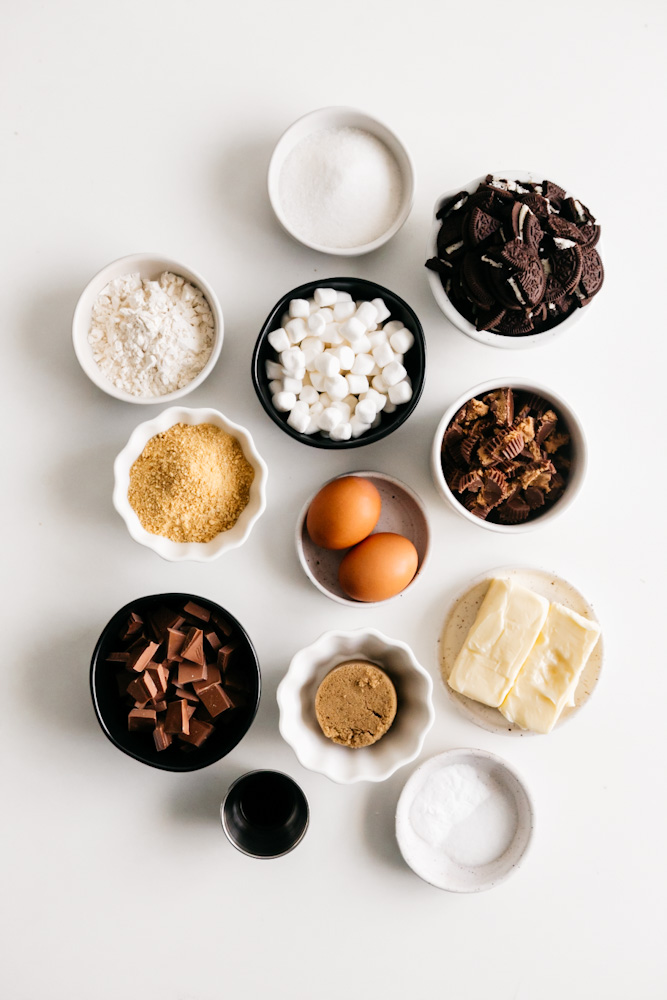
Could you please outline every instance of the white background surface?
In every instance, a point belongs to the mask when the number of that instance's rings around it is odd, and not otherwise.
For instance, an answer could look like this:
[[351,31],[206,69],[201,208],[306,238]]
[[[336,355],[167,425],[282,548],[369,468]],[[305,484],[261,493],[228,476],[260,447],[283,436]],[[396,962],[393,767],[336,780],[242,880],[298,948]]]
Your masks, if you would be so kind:
[[[665,10],[661,3],[474,4],[349,2],[79,2],[5,3],[0,41],[3,271],[0,284],[4,401],[3,852],[1,995],[8,1000],[283,998],[446,996],[455,1000],[665,997],[665,948],[664,643],[655,640],[664,616],[664,421],[657,405],[664,393],[664,135],[662,110]],[[171,565],[132,542],[111,506],[112,461],[136,424],[158,410],[114,402],[89,383],[75,363],[69,325],[78,294],[94,272],[119,255],[157,250],[200,269],[220,294],[227,334],[218,368],[186,403],[214,406],[250,428],[270,467],[268,508],[246,546],[210,565]],[[373,625],[408,642],[436,679],[436,720],[424,754],[471,745],[500,753],[520,769],[534,794],[538,824],[532,852],[514,879],[484,896],[452,897],[422,882],[403,865],[393,837],[394,804],[412,766],[379,786],[340,787],[301,768],[278,734],[275,689],[292,654],[328,628]],[[603,223],[606,287],[571,335],[529,352],[505,353],[476,344],[448,325],[431,298],[422,261],[434,202],[439,193],[485,171],[509,167],[540,170],[584,199]],[[175,776],[143,767],[113,748],[95,722],[88,691],[88,662],[99,630],[133,596],[180,589],[218,600],[243,622],[257,646],[265,681],[260,713],[248,736],[229,758],[203,772]],[[299,446],[268,421],[252,390],[248,366],[257,331],[277,297],[305,280],[338,274],[363,275],[391,287],[413,305],[425,326],[429,350],[426,394],[408,423],[382,444],[338,456]],[[595,697],[577,718],[548,738],[513,740],[485,733],[456,713],[437,678],[436,640],[450,596],[478,572],[512,562],[540,565],[568,578],[592,600],[605,627],[606,663]],[[563,393],[583,418],[591,448],[591,471],[581,497],[564,519],[522,538],[497,537],[450,514],[430,483],[427,454],[438,419],[452,398],[484,378],[531,375]],[[413,153],[419,185],[415,207],[403,231],[378,254],[346,262],[309,252],[286,237],[272,217],[264,186],[270,150],[284,128],[306,110],[333,103],[358,105],[393,126]],[[307,494],[333,474],[367,467],[394,474],[414,487],[428,506],[435,544],[429,566],[410,593],[382,609],[349,609],[327,601],[303,576],[292,545],[294,519]],[[298,780],[311,800],[312,826],[299,849],[281,861],[260,863],[242,857],[224,840],[217,813],[226,786],[243,771],[260,765],[282,768]]]

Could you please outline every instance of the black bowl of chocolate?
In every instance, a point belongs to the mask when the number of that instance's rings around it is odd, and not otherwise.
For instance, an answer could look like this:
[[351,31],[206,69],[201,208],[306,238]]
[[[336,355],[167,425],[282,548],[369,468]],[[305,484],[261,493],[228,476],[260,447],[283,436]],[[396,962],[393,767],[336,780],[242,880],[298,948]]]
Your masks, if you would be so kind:
[[251,726],[259,704],[261,683],[259,663],[252,642],[239,622],[225,609],[207,599],[177,592],[143,597],[128,603],[114,615],[100,636],[91,660],[90,681],[93,704],[102,730],[115,746],[140,762],[169,771],[190,771],[205,767],[227,755],[238,744]]
[[604,270],[597,248],[601,228],[587,206],[553,182],[496,177],[490,174],[465,189],[444,197],[437,206],[435,239],[426,265],[435,275],[431,284],[441,308],[465,332],[482,340],[484,331],[502,338],[528,338],[545,333],[578,315],[579,310],[589,304],[603,284]]
[[503,383],[492,381],[474,387],[446,411],[436,432],[432,455],[432,468],[436,484],[442,495],[469,521],[500,532],[518,532],[563,512],[575,498],[583,482],[587,464],[587,449],[582,427],[575,413],[565,401],[550,390],[523,379],[513,379]]
[[[423,328],[413,309],[400,297],[388,289],[369,280],[345,277],[321,279],[304,284],[286,293],[273,307],[262,327],[254,348],[251,371],[253,384],[261,405],[274,423],[295,440],[315,448],[337,450],[361,447],[381,440],[399,428],[416,408],[424,388],[426,361],[426,343]],[[384,322],[399,321],[414,335],[414,344],[404,355],[403,364],[411,381],[412,397],[407,403],[398,405],[392,414],[381,412],[379,425],[357,438],[339,441],[333,440],[319,432],[311,434],[300,433],[287,423],[288,414],[280,412],[274,407],[265,365],[267,361],[278,361],[278,356],[268,340],[268,334],[280,326],[283,315],[288,311],[290,300],[312,298],[317,288],[330,288],[350,294],[355,301],[370,301],[375,298],[382,298],[391,315]]]
[[307,800],[302,790],[288,775],[272,770],[257,770],[241,776],[229,789],[221,808],[221,818],[224,831],[230,841],[239,851],[255,858],[270,859],[283,856],[295,848],[305,835],[309,821],[309,809]]

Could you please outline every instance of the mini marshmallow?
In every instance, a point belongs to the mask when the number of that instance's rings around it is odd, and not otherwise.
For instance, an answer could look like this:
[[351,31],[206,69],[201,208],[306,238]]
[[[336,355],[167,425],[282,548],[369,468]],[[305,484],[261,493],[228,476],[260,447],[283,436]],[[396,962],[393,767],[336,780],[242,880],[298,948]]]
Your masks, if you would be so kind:
[[384,330],[384,329],[376,331],[370,334],[368,338],[370,342],[371,346],[371,350],[388,342],[388,338]]
[[354,358],[354,362],[350,369],[351,373],[355,375],[361,375],[368,376],[371,372],[375,364],[373,357],[369,354],[361,353]]
[[302,299],[292,299],[289,304],[289,314],[290,318],[307,318],[310,313],[310,309],[308,300]]
[[314,419],[322,413],[325,407],[319,399],[309,407],[309,411],[310,417]]
[[380,393],[387,394],[389,388],[385,382],[382,374],[378,374],[373,377],[371,381],[371,385],[376,391]]
[[314,293],[314,297],[315,301],[319,307],[336,305],[335,304],[338,300],[338,294],[335,289],[327,288],[317,288]]
[[365,329],[367,330],[377,322],[377,310],[371,302],[363,301],[357,309],[354,317],[363,323]]
[[339,303],[348,302],[352,302],[352,297],[350,293],[343,291],[337,291],[337,302]]
[[273,396],[273,403],[276,409],[281,412],[287,412],[292,410],[297,401],[294,393],[282,391]]
[[371,401],[377,413],[386,407],[387,396],[370,387],[369,390],[361,397],[362,401]]
[[293,344],[298,344],[308,335],[306,325],[302,318],[290,319],[285,326],[285,329],[289,336],[290,342]]
[[324,409],[318,419],[318,424],[320,429],[329,433],[343,421],[343,416],[339,410],[331,406]]
[[352,343],[361,337],[366,333],[366,326],[354,316],[340,326],[339,330],[340,334]]
[[298,379],[292,376],[286,376],[283,381],[282,388],[284,391],[293,393],[298,396],[301,392],[303,387],[303,383],[301,379]]
[[268,379],[277,379],[282,377],[283,373],[282,365],[277,362],[268,360],[265,364],[266,375]]
[[405,328],[403,328],[390,336],[390,344],[393,350],[397,353],[405,354],[414,344],[414,337],[412,333]]
[[352,438],[358,438],[370,429],[370,423],[366,423],[362,421],[355,415],[353,415],[350,421],[351,434]]
[[324,387],[325,377],[316,371],[312,371],[311,374],[311,383],[314,388],[319,392],[324,392]]
[[290,376],[300,380],[303,382],[306,376],[307,372],[305,366],[301,366],[303,367],[298,368],[293,372],[286,372],[284,376]]
[[304,385],[299,394],[299,401],[305,401],[309,406],[318,402],[319,398],[319,392],[311,385]]
[[395,333],[404,328],[404,324],[399,321],[395,320],[387,323],[383,326],[383,330],[388,338],[392,336]]
[[283,390],[283,383],[282,379],[274,379],[276,380],[271,380],[268,384],[269,391],[272,396]]
[[389,318],[390,312],[382,298],[376,298],[371,300],[371,304],[375,307],[377,315],[376,316],[376,321],[379,325]]
[[309,316],[307,323],[308,332],[310,336],[319,337],[323,335],[327,325],[325,320],[319,311]]
[[331,407],[335,408],[342,414],[343,420],[347,422],[350,418],[353,411],[350,405],[344,400],[341,401],[337,400],[331,403]]
[[355,352],[352,348],[344,344],[334,348],[331,352],[338,360],[340,364],[340,369],[350,371],[356,358]]
[[330,433],[331,440],[338,441],[342,441],[349,440],[352,435],[351,423],[348,421],[337,425]]
[[372,400],[361,400],[357,405],[354,412],[354,416],[358,418],[362,422],[370,424],[375,418],[378,413]]
[[381,374],[381,370],[374,360],[373,368],[369,374],[369,378],[373,377],[377,375]]
[[333,404],[333,402],[328,393],[322,392],[319,397],[319,401],[322,405],[323,409],[324,409]]
[[359,399],[354,395],[350,394],[343,399],[342,403],[346,404],[349,408],[351,413],[353,412]]
[[356,354],[370,354],[372,350],[372,346],[368,335],[364,335],[358,338],[354,341],[353,348]]
[[315,371],[315,364],[318,357],[324,350],[324,345],[321,340],[314,338],[306,338],[300,345],[304,354],[305,362],[305,366],[308,371]]
[[317,357],[315,364],[316,370],[321,374],[327,376],[334,376],[340,372],[340,360],[327,350]]
[[308,425],[303,433],[309,435],[317,433],[319,431],[319,427],[317,418],[313,416],[309,416],[309,420]]
[[287,419],[287,424],[297,431],[299,433],[305,433],[310,424],[311,419],[307,411],[292,409]]
[[318,311],[319,307],[315,301],[312,297],[307,300],[308,302],[310,315],[315,312]]
[[387,386],[390,387],[396,385],[406,377],[407,373],[403,365],[395,361],[382,368],[382,378]]
[[291,343],[289,335],[285,329],[279,328],[269,333],[267,339],[269,343],[278,354],[290,347]]
[[368,378],[364,375],[350,374],[347,377],[348,387],[351,394],[358,395],[367,392],[369,388]]
[[388,399],[384,409],[385,414],[391,414],[397,409],[397,405],[389,400]]
[[327,325],[322,338],[323,342],[331,346],[336,346],[343,343],[343,338],[339,331],[339,327],[337,323],[332,323]]
[[354,302],[350,301],[346,301],[344,302],[339,302],[334,306],[333,311],[334,320],[337,322],[343,322],[353,316],[356,310]]
[[378,346],[373,348],[372,353],[373,358],[380,368],[384,371],[385,367],[391,364],[395,359],[394,353],[388,343],[383,343]]
[[280,353],[280,359],[284,370],[287,374],[296,376],[296,372],[302,368],[305,370],[305,357],[303,351],[296,347],[292,347]]
[[339,374],[328,377],[325,377],[324,388],[332,400],[342,400],[348,395],[349,389],[347,378]]
[[404,380],[401,381],[391,386],[390,385],[388,394],[390,402],[397,404],[402,404],[407,402],[411,399],[413,394],[410,385]]
[[324,319],[327,324],[334,322],[334,316],[333,309],[328,307],[318,309],[318,314]]

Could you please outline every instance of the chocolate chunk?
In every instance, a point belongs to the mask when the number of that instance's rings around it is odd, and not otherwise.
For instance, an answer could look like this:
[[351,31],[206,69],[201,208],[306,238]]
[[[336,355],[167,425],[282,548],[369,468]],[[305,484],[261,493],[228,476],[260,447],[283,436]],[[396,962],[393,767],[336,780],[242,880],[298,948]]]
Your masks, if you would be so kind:
[[213,731],[214,727],[212,724],[193,718],[189,722],[189,727],[187,732],[178,733],[179,739],[194,746],[199,747],[205,742]]
[[222,641],[216,631],[210,631],[206,633],[204,637],[210,649],[211,649],[215,654],[222,644]]
[[128,715],[128,731],[153,731],[157,722],[157,715],[155,710],[133,708]]
[[198,693],[200,698],[210,715],[214,718],[232,706],[232,702],[222,687],[218,684],[212,684],[207,686],[198,688]]
[[189,601],[184,605],[183,610],[185,614],[196,619],[207,623],[211,618],[211,614],[210,610],[192,601]]
[[168,748],[172,743],[172,735],[166,732],[164,728],[164,723],[157,723],[153,732],[153,737],[156,750],[162,751]]
[[189,629],[186,635],[185,641],[180,651],[180,655],[182,658],[201,665],[205,664],[205,657],[203,645],[203,630],[194,627]]
[[180,654],[186,639],[186,634],[178,629],[167,628],[167,660],[171,661],[177,658]]
[[141,673],[151,660],[154,654],[158,649],[159,643],[150,641],[145,639],[139,639],[132,645],[128,651],[128,659],[127,664],[129,668],[139,673]]
[[164,728],[166,733],[182,735],[190,733],[190,721],[187,709],[188,709],[187,701],[183,699],[178,699],[169,703],[164,722]]
[[205,662],[202,664],[195,663],[184,660],[178,666],[178,682],[179,686],[190,683],[207,679],[207,667]]
[[233,642],[228,643],[218,651],[217,664],[220,670],[224,673],[228,668],[230,660],[236,648],[236,644]]
[[137,701],[145,703],[150,699],[155,697],[157,693],[157,686],[146,669],[141,676],[135,678],[128,686],[127,693]]

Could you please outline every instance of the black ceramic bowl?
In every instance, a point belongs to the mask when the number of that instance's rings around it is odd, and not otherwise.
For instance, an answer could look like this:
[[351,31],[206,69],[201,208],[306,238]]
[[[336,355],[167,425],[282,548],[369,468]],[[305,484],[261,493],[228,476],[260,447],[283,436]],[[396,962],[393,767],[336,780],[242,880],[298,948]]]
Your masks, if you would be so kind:
[[[328,449],[349,449],[371,444],[389,435],[405,422],[417,405],[423,390],[425,379],[426,350],[424,333],[420,321],[410,306],[401,298],[382,286],[364,279],[340,277],[322,279],[302,285],[286,293],[273,308],[263,325],[255,346],[252,361],[252,378],[256,392],[265,411],[280,428],[296,440],[313,447]],[[318,433],[311,435],[299,433],[286,423],[288,414],[277,411],[273,405],[265,369],[265,361],[279,359],[267,339],[269,333],[281,325],[281,318],[288,309],[289,301],[294,298],[311,298],[316,288],[331,288],[349,293],[353,299],[369,301],[378,297],[382,298],[391,314],[387,321],[399,319],[415,338],[413,346],[405,355],[403,363],[412,382],[413,395],[409,402],[401,405],[391,414],[382,413],[380,425],[358,438],[345,441],[334,441]]]
[[[114,615],[104,629],[97,643],[91,660],[90,677],[91,694],[97,718],[104,733],[117,748],[140,762],[163,770],[185,772],[203,768],[226,756],[241,740],[253,722],[260,700],[261,678],[258,659],[250,638],[240,624],[227,610],[207,599],[189,594],[169,593],[139,598],[127,604]],[[235,654],[247,675],[250,695],[247,705],[223,712],[212,733],[201,747],[184,751],[175,743],[161,752],[155,749],[151,732],[129,732],[127,726],[128,705],[118,691],[116,672],[106,658],[111,651],[118,648],[118,636],[132,610],[146,615],[161,604],[181,606],[189,600],[224,616],[233,628],[232,637],[238,644]]]

